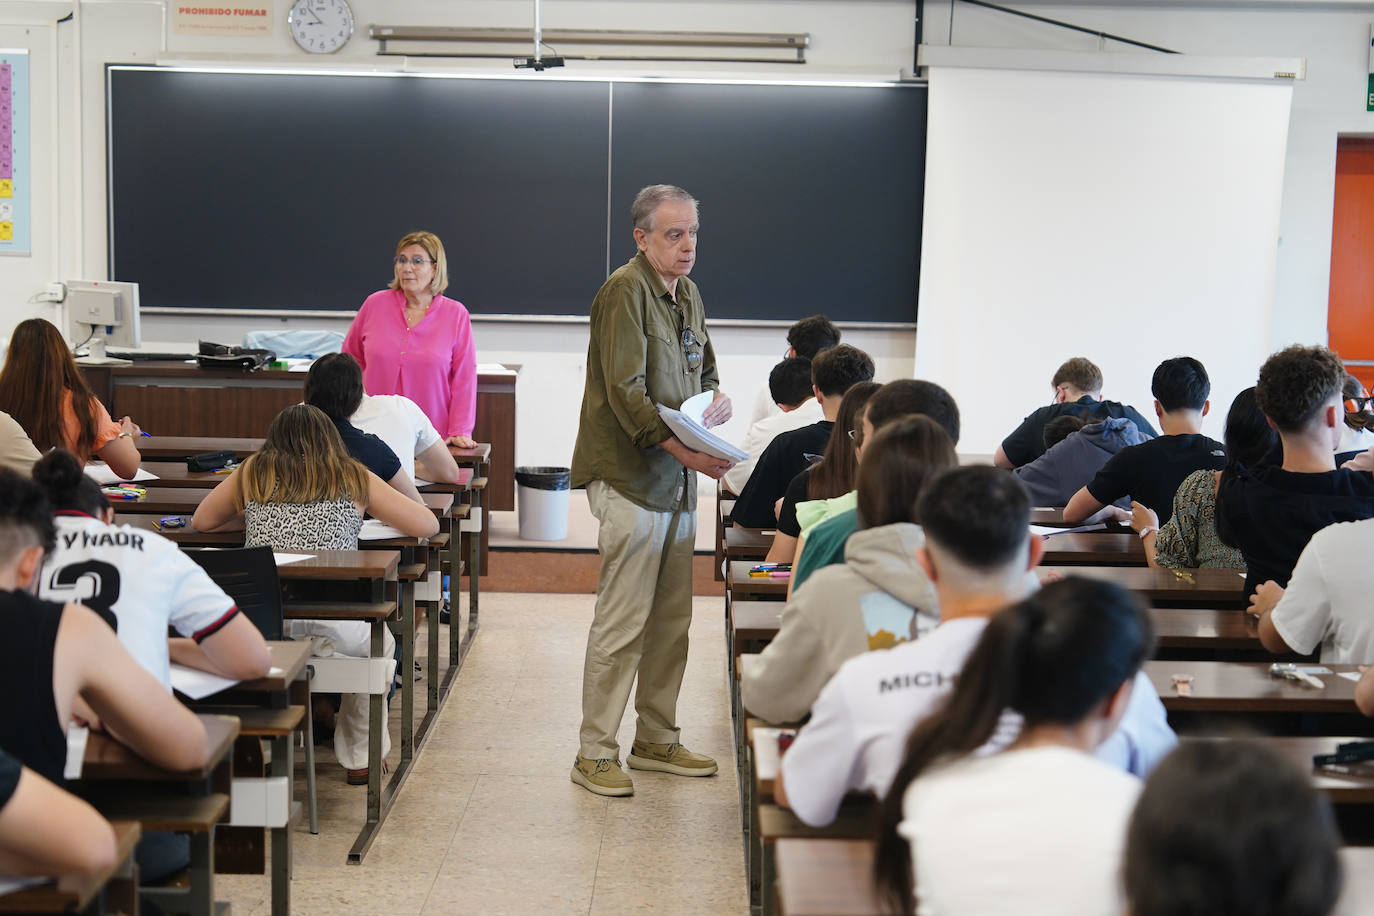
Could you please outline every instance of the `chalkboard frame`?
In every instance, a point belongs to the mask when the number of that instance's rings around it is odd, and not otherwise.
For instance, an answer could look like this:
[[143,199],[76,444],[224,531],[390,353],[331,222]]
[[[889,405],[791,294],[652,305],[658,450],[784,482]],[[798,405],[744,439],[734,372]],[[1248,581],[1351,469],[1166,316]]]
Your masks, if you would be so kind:
[[[829,122],[846,117],[846,107],[873,107],[877,113],[868,116],[883,147],[900,147],[886,150],[901,187],[885,201],[867,185],[864,206],[888,204],[886,227],[896,226],[896,240],[888,240],[889,231],[875,233],[876,240],[895,246],[888,254],[865,258],[869,237],[858,247],[820,244],[805,254],[805,270],[784,271],[781,295],[734,289],[757,262],[759,276],[766,276],[772,263],[763,249],[756,257],[749,234],[755,213],[779,210],[805,246],[816,229],[833,223],[834,213],[808,211],[807,206],[792,200],[790,208],[768,206],[771,200],[786,201],[786,183],[758,191],[753,201],[741,200],[739,213],[727,214],[733,197],[749,197],[739,189],[752,190],[749,174],[729,176],[736,184],[728,194],[711,187],[710,174],[697,169],[693,180],[678,178],[677,173],[692,173],[689,150],[681,168],[664,167],[672,177],[703,200],[703,252],[693,276],[701,285],[715,322],[744,325],[786,323],[798,314],[825,311],[855,326],[913,327],[916,319],[924,166],[925,82],[845,82],[746,80],[688,80],[603,77],[543,78],[537,82],[589,87],[591,98],[606,93],[605,172],[591,177],[605,188],[598,215],[588,212],[578,235],[590,235],[595,222],[603,223],[596,233],[604,236],[604,258],[597,258],[596,271],[586,270],[590,246],[585,245],[576,281],[565,287],[560,306],[549,310],[518,308],[489,310],[482,308],[483,297],[473,298],[471,284],[454,275],[450,294],[465,301],[475,320],[583,322],[590,299],[608,271],[615,269],[634,252],[628,220],[628,198],[634,191],[621,181],[626,148],[634,152],[641,144],[624,142],[633,129],[626,99],[677,98],[672,110],[655,112],[653,104],[641,105],[640,120],[659,120],[645,125],[651,136],[673,123],[677,109],[697,108],[680,133],[691,138],[693,126],[702,130],[707,147],[727,147],[732,140],[743,150],[765,145],[770,132],[759,128],[752,137],[736,137],[749,131],[748,105],[736,106],[735,123],[709,124],[713,109],[730,107],[725,103],[750,94],[766,103],[766,109],[787,109],[790,117],[779,114],[772,131],[785,136],[788,123],[807,124],[808,137],[825,135]],[[121,202],[116,193],[128,193],[117,168],[123,126],[114,115],[128,86],[119,86],[120,73],[152,74],[153,79],[192,73],[204,79],[208,72],[216,79],[232,76],[294,80],[311,77],[386,80],[433,78],[461,81],[462,91],[493,94],[530,91],[534,81],[526,77],[490,77],[467,74],[403,74],[369,71],[355,73],[237,69],[214,69],[107,64],[107,164],[108,252],[111,275],[126,280],[128,258],[121,259]],[[152,313],[319,316],[350,316],[363,297],[386,281],[381,275],[376,282],[355,282],[327,305],[301,308],[279,302],[212,304],[192,300],[168,302],[144,292],[144,310]],[[798,188],[796,198],[817,198],[827,175],[814,171],[802,177],[811,183]],[[830,135],[860,134],[870,126],[859,119]],[[879,311],[863,298],[881,287],[887,302]],[[591,182],[586,180],[577,210],[589,210]],[[859,98],[863,106],[836,106],[835,98]],[[775,151],[784,159],[789,148],[785,137]],[[470,282],[476,276],[469,267],[462,276]],[[539,88],[532,92],[552,95],[556,90]],[[592,144],[585,143],[585,156],[590,162]],[[792,149],[810,149],[809,144],[794,143]],[[807,109],[823,101],[819,114]],[[156,238],[158,234],[144,231],[138,237]],[[866,155],[862,165],[871,166],[871,157]],[[374,239],[368,251],[382,246]],[[727,266],[735,274],[721,277]],[[590,129],[594,134],[601,126],[593,122]],[[805,165],[803,155],[793,166]],[[825,263],[832,252],[836,263]],[[873,276],[883,273],[880,284]],[[850,296],[850,286],[860,291]],[[821,291],[808,297],[814,287]]]

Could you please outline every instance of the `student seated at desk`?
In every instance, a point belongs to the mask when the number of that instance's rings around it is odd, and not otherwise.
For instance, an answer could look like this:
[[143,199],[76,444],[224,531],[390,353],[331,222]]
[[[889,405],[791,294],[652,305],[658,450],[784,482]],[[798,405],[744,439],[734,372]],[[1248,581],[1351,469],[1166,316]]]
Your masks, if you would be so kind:
[[[811,361],[820,352],[838,345],[841,340],[841,331],[824,315],[818,314],[799,320],[791,325],[786,336],[788,347],[783,359],[798,357]],[[780,408],[768,386],[757,393],[749,421],[750,428],[761,419],[780,413]],[[739,487],[732,487],[733,492],[739,492]]]
[[116,839],[111,825],[88,803],[60,788],[0,749],[0,874],[34,876],[96,875],[115,865]]
[[[1047,422],[1044,427],[1045,453],[1029,463],[1012,470],[1027,488],[1034,507],[1062,508],[1086,484],[1095,476],[1110,459],[1124,448],[1147,441],[1128,418],[1109,418],[1088,423],[1078,416],[1062,415]],[[1124,497],[1113,504],[1125,510],[1129,510],[1129,499]]]
[[814,396],[811,373],[811,360],[797,356],[786,358],[772,368],[768,381],[768,392],[777,409],[752,422],[739,446],[750,456],[727,470],[721,480],[731,493],[739,493],[747,482],[764,450],[777,436],[823,420],[824,416],[821,406]]
[[[170,690],[169,660],[236,680],[264,677],[270,668],[270,656],[262,634],[206,572],[171,541],[154,532],[113,523],[114,511],[98,485],[90,479],[72,454],[61,449],[44,456],[33,468],[33,479],[42,487],[55,511],[56,544],[45,560],[39,583],[39,596],[49,600],[78,600],[105,618],[131,655]],[[183,635],[168,641],[169,626]]]
[[1282,464],[1251,468],[1227,466],[1217,492],[1217,530],[1222,542],[1240,549],[1247,564],[1246,595],[1253,594],[1260,584],[1270,580],[1285,587],[1299,556],[1314,533],[1334,523],[1374,517],[1374,477],[1370,473],[1335,467],[1334,453],[1343,425],[1342,386],[1346,371],[1339,357],[1327,347],[1291,346],[1270,356],[1261,367],[1255,395],[1259,407],[1277,430],[1282,444]]
[[459,468],[444,439],[416,403],[403,395],[364,395],[349,420],[354,426],[381,439],[396,455],[405,470],[417,484],[421,482],[453,484],[461,478]]
[[1224,445],[1201,434],[1201,420],[1210,410],[1210,380],[1202,364],[1192,357],[1176,357],[1164,361],[1155,370],[1152,381],[1155,409],[1163,435],[1123,449],[1107,461],[1100,471],[1067,504],[1062,517],[1068,523],[1081,523],[1125,497],[1146,506],[1166,524],[1171,516],[1174,496],[1184,479],[1197,470],[1220,470],[1226,462]]
[[[122,647],[113,629],[92,610],[77,603],[57,604],[32,596],[47,551],[53,548],[56,535],[50,506],[39,486],[11,471],[0,468],[0,639],[7,648],[7,663],[0,667],[0,695],[26,701],[0,704],[0,747],[48,780],[62,786],[67,750],[66,730],[70,723],[97,725],[150,762],[167,770],[194,770],[206,764],[208,749],[204,726]],[[156,881],[185,866],[189,853],[181,838],[158,832],[140,840],[136,856],[145,879]]]
[[[925,540],[916,557],[937,589],[941,623],[926,635],[884,651],[863,653],[845,662],[820,693],[812,707],[812,715],[782,759],[777,798],[809,825],[832,822],[844,796],[853,791],[885,796],[903,759],[906,735],[943,702],[992,616],[1029,594],[1032,580],[1025,573],[1036,565],[1044,549],[1042,539],[1029,536],[1030,507],[1024,488],[1011,475],[989,466],[952,468],[926,482],[916,508]],[[1096,751],[1098,757],[1123,770],[1142,775],[1176,744],[1162,705],[1148,678],[1141,672],[1120,726]]]
[[868,524],[848,539],[844,562],[820,569],[790,599],[783,611],[779,631],[752,668],[743,674],[740,686],[742,704],[751,714],[772,722],[794,722],[804,717],[822,688],[844,661],[867,650],[882,649],[916,638],[938,623],[938,604],[934,588],[915,557],[924,540],[915,517],[916,498],[927,476],[958,465],[952,442],[942,428],[927,416],[913,415],[886,423],[865,446],[866,458],[859,471],[859,515]]
[[[1159,568],[1187,569],[1200,568],[1243,569],[1245,564],[1240,551],[1221,542],[1216,530],[1215,513],[1216,494],[1223,472],[1205,469],[1190,474],[1180,485],[1173,499],[1172,514],[1163,526],[1154,511],[1138,502],[1132,503],[1131,527],[1140,536],[1148,565]],[[1240,392],[1233,401],[1227,416],[1224,438],[1228,461],[1240,467],[1258,467],[1278,444],[1278,437],[1258,407],[1253,386]]]
[[1320,660],[1325,663],[1366,663],[1374,661],[1374,609],[1371,605],[1374,587],[1374,518],[1351,522],[1336,523],[1314,533],[1300,555],[1286,589],[1270,579],[1259,585],[1250,602],[1249,612],[1258,618],[1258,636],[1266,649],[1277,654],[1296,653],[1306,655],[1320,649]]
[[21,426],[38,450],[44,452],[58,446],[73,452],[83,463],[95,456],[106,462],[115,473],[127,481],[135,476],[141,459],[137,446],[141,431],[128,416],[116,423],[91,391],[57,328],[46,320],[34,318],[21,322],[13,331],[0,378],[0,410],[5,412]]
[[854,507],[854,490],[861,443],[861,418],[869,399],[881,386],[872,382],[861,382],[851,387],[843,396],[831,435],[821,460],[801,472],[789,484],[779,507],[776,533],[765,562],[789,563],[793,561],[803,524],[797,509],[805,505],[804,514],[815,513],[817,522],[823,517]]
[[1336,461],[1339,465],[1374,447],[1374,400],[1359,379],[1347,373],[1342,388],[1345,413],[1341,439],[1336,448]]
[[748,481],[740,491],[731,514],[734,524],[755,528],[773,528],[776,524],[776,508],[788,485],[796,475],[820,458],[828,442],[843,396],[854,384],[871,380],[874,373],[874,363],[866,353],[851,346],[842,344],[819,353],[811,364],[813,391],[825,417],[821,421],[777,436],[765,449]]
[[[246,528],[245,547],[268,545],[277,550],[357,549],[364,511],[410,537],[430,537],[439,531],[438,520],[426,506],[405,497],[348,455],[333,423],[317,408],[304,404],[287,407],[273,420],[261,451],[252,455],[202,501],[191,521],[197,530],[209,531],[241,525]],[[343,697],[335,732],[335,753],[351,784],[366,784],[368,776],[368,695],[348,694]],[[365,621],[288,621],[289,634],[311,638],[316,656],[369,657],[371,625]],[[393,661],[388,683],[394,675],[394,637],[386,629],[383,657]],[[389,751],[389,734],[382,730],[383,758]]]
[[1140,780],[1093,756],[1123,720],[1135,690],[1152,688],[1136,678],[1154,646],[1153,625],[1143,602],[1113,583],[1067,578],[998,613],[983,629],[946,701],[915,727],[883,805],[874,865],[879,889],[902,912],[1031,916],[1118,916],[1122,911],[1120,869],[1127,825],[1141,789]]
[[1052,377],[1053,402],[1032,412],[1000,445],[994,455],[994,465],[1009,469],[1029,463],[1044,453],[1043,428],[1049,420],[1062,415],[1073,415],[1092,421],[1115,417],[1124,417],[1132,421],[1143,436],[1152,437],[1157,434],[1148,421],[1131,406],[1102,398],[1103,377],[1100,369],[1087,358],[1075,357],[1062,364]]
[[[862,441],[869,441],[877,429],[898,418],[914,415],[926,415],[944,429],[953,445],[957,446],[960,432],[960,417],[958,408],[949,392],[937,384],[925,380],[903,379],[888,383],[872,395],[861,418]],[[789,587],[789,594],[799,589],[814,570],[844,561],[846,541],[860,526],[857,508],[838,512],[807,530],[799,546]]]
[[363,431],[352,424],[350,418],[360,406],[364,393],[361,369],[353,357],[345,353],[332,353],[321,357],[314,362],[308,372],[304,388],[304,402],[320,409],[333,423],[349,455],[360,462],[371,472],[387,482],[394,489],[416,502],[423,502],[404,463],[395,451],[377,436]]
[[1311,777],[1262,744],[1242,739],[1188,740],[1163,761],[1144,785],[1129,826],[1122,868],[1130,916],[1210,916],[1215,913],[1253,916],[1324,916],[1335,909],[1342,887],[1341,838],[1328,799],[1311,785]]

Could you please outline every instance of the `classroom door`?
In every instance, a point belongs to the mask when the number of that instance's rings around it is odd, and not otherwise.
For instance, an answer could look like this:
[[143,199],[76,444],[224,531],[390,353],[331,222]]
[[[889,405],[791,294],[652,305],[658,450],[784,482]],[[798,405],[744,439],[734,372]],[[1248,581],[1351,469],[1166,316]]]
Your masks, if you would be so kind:
[[1350,371],[1368,387],[1374,384],[1374,138],[1339,138],[1337,155],[1328,315],[1329,345],[1345,360]]

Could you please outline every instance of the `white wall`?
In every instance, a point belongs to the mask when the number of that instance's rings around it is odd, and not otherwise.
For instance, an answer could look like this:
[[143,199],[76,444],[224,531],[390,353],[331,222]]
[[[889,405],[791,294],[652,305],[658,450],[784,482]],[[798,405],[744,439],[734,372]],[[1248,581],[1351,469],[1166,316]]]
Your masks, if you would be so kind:
[[[78,5],[74,23],[52,26],[74,2],[28,2],[0,2],[0,46],[24,40],[34,49],[35,197],[52,203],[35,217],[35,254],[29,259],[0,259],[0,333],[30,315],[52,315],[51,309],[26,303],[48,280],[81,275],[102,277],[105,265],[103,68],[107,62],[192,61],[303,64],[283,26],[288,0],[275,0],[276,34],[262,40],[165,35],[164,4],[155,0],[89,0]],[[1335,139],[1338,133],[1374,132],[1374,117],[1362,111],[1371,3],[1212,3],[1205,9],[1188,9],[1175,2],[1028,4],[1031,10],[1198,54],[1304,56],[1309,61],[1309,79],[1296,85],[1284,191],[1273,342],[1324,339]],[[812,36],[807,66],[743,65],[726,72],[702,65],[572,64],[579,73],[764,76],[771,78],[893,78],[913,64],[915,0],[596,0],[544,0],[545,27],[803,31]],[[570,453],[586,326],[480,324],[477,329],[480,360],[522,362],[518,461],[541,464]],[[525,0],[352,0],[360,32],[332,64],[395,67],[399,59],[374,57],[376,44],[364,37],[367,24],[528,25],[533,4]],[[957,44],[1017,47],[1096,48],[1096,40],[958,3],[953,15],[953,39]],[[780,330],[718,329],[726,387],[745,406],[782,350]],[[908,373],[915,347],[912,333],[853,333],[848,339],[875,352],[883,379]],[[241,322],[199,319],[149,319],[144,338],[163,341],[232,336]],[[926,10],[925,41],[945,43],[951,12],[947,0],[929,0]],[[507,69],[506,62],[423,63],[416,66],[466,70]],[[710,259],[709,222],[704,227],[703,265]],[[1003,374],[1015,367],[989,367]]]

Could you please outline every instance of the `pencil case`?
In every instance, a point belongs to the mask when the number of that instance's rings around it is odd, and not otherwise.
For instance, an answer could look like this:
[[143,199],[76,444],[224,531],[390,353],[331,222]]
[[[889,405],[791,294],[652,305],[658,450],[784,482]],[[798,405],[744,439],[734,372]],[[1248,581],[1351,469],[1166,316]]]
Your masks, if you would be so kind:
[[235,454],[232,450],[221,450],[194,455],[186,459],[188,472],[198,472],[211,471],[225,466],[233,461]]

